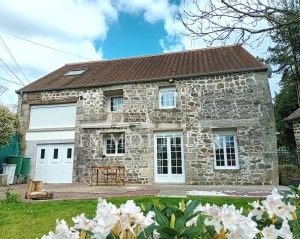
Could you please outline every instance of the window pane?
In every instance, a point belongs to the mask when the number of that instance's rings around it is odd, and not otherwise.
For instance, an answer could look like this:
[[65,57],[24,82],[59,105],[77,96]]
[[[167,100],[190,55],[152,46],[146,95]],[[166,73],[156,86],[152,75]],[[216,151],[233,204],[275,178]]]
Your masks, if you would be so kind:
[[109,154],[115,154],[116,150],[116,146],[114,140],[107,139],[106,142],[106,153]]
[[163,107],[175,107],[175,91],[176,93],[175,89],[161,89],[160,92],[160,106]]
[[54,149],[53,159],[58,159],[58,149]]
[[162,94],[161,97],[161,106],[164,107],[165,105],[165,95]]
[[119,139],[121,140],[118,140],[118,154],[124,154],[125,152],[125,141],[123,139]]
[[110,110],[115,112],[118,111],[122,111],[123,107],[123,97],[111,97],[110,106]]
[[215,154],[216,166],[221,166],[228,167],[237,166],[236,158],[235,145],[235,139],[233,135],[214,135]]
[[45,149],[41,149],[41,154],[40,159],[44,159],[45,157]]
[[67,151],[67,158],[72,158],[72,148],[68,148]]

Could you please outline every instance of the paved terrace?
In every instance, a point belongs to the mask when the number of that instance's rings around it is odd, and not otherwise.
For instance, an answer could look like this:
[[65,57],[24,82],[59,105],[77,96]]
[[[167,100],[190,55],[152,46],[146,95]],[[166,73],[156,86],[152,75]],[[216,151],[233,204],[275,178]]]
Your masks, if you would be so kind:
[[[74,199],[97,198],[120,197],[127,196],[131,197],[148,195],[150,196],[173,197],[185,197],[188,195],[205,196],[212,196],[216,195],[223,196],[264,197],[270,194],[275,187],[273,186],[245,186],[213,185],[196,185],[174,184],[165,184],[143,185],[124,185],[120,186],[114,185],[93,185],[92,188],[89,184],[79,183],[72,183],[70,184],[44,184],[44,189],[55,194],[53,200],[68,199]],[[5,191],[10,188],[15,193],[19,193],[24,200],[27,184],[17,184],[0,187],[0,199],[5,198]],[[285,190],[289,190],[289,188],[285,186],[275,186],[281,192]]]

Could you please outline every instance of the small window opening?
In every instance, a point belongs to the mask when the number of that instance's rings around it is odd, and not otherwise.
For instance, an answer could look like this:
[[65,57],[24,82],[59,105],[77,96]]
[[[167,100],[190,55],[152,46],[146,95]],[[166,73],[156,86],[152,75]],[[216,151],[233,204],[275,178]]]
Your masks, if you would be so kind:
[[45,158],[45,149],[41,149],[41,153],[40,158],[43,159]]
[[64,74],[63,76],[69,76],[80,75],[88,69],[75,69],[77,70],[72,70]]
[[67,151],[67,156],[68,160],[70,158],[72,158],[72,148],[68,148]]
[[58,149],[54,149],[54,152],[53,159],[58,159]]

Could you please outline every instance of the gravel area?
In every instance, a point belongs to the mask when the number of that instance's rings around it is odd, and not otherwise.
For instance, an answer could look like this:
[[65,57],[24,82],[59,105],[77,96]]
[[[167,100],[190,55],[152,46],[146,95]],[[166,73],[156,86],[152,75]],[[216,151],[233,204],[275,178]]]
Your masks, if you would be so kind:
[[[54,186],[45,184],[44,186],[49,192],[53,192],[54,196],[53,197],[54,200],[75,199],[96,199],[100,197],[102,198],[134,196],[154,196],[161,191],[157,189],[150,189],[131,190],[123,192],[105,192],[101,193],[101,192],[97,193],[81,192],[66,192],[59,192],[59,190],[66,188],[70,189],[72,187],[76,187],[87,186],[83,184],[82,185],[73,183],[75,184],[58,184]],[[24,201],[32,201],[24,199],[25,194],[27,186],[26,184],[14,184],[16,185],[11,185],[3,187],[0,187],[0,200],[5,198],[5,192],[8,188],[14,193],[19,193]]]
[[54,195],[53,199],[61,200],[66,199],[89,199],[106,198],[118,197],[137,196],[154,196],[161,190],[138,190],[134,191],[128,191],[124,193],[84,193],[64,192],[55,192]]

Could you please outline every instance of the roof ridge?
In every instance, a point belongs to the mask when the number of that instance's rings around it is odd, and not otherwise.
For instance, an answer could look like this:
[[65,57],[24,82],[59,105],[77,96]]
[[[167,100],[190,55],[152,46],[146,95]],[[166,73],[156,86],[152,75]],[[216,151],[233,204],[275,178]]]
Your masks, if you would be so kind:
[[233,45],[218,46],[214,46],[202,48],[192,49],[180,51],[170,52],[154,54],[149,55],[137,56],[128,57],[109,59],[102,59],[98,60],[81,62],[71,63],[67,63],[64,65],[70,65],[85,64],[89,64],[98,62],[103,61],[115,61],[128,59],[132,59],[145,58],[157,56],[173,54],[177,54],[186,52],[199,51],[203,51],[211,49],[226,48],[242,46],[239,44],[231,44]]

